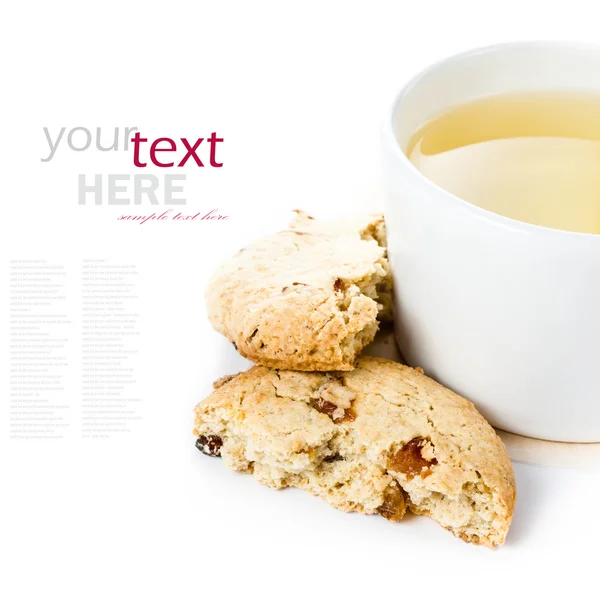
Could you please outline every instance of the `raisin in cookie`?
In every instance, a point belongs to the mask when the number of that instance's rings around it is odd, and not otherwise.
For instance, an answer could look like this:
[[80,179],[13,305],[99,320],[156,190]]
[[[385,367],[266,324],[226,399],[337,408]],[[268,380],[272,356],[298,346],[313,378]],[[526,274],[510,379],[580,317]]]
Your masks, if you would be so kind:
[[208,284],[206,295],[209,320],[215,329],[231,341],[242,355],[252,361],[268,367],[307,371],[351,370],[356,357],[374,337],[378,327],[378,319],[389,319],[391,315],[391,278],[386,254],[384,222],[382,216],[372,216],[352,221],[334,223],[317,221],[299,211],[289,229],[267,237],[243,249],[218,269]]
[[205,454],[222,457],[226,465],[237,471],[252,473],[258,481],[273,488],[300,487],[324,499],[336,508],[370,514],[377,513],[391,521],[400,521],[406,509],[429,516],[463,540],[492,547],[503,543],[510,525],[515,501],[515,485],[512,467],[501,440],[470,402],[425,376],[421,371],[385,359],[361,358],[351,372],[313,373],[272,370],[261,366],[219,381],[214,392],[195,408],[196,445]]

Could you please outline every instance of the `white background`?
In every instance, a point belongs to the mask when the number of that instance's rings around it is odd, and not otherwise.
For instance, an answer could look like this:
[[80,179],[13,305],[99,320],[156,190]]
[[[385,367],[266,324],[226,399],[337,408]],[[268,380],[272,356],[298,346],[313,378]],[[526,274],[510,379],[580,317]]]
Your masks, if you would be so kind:
[[[142,421],[125,437],[101,441],[82,440],[77,434],[77,396],[72,396],[74,427],[65,440],[54,442],[9,440],[8,409],[0,411],[0,543],[2,551],[0,597],[8,599],[221,599],[239,596],[376,598],[505,596],[597,594],[600,475],[596,472],[554,470],[516,464],[518,503],[506,546],[496,551],[466,545],[425,518],[408,518],[395,526],[380,518],[341,513],[299,490],[272,491],[198,453],[192,434],[192,406],[209,392],[212,380],[247,364],[206,323],[202,297],[203,285],[219,261],[262,233],[285,227],[292,208],[304,208],[319,218],[381,209],[378,126],[392,95],[410,76],[431,62],[470,47],[519,39],[599,40],[596,2],[459,1],[385,2],[129,2],[54,2],[12,3],[1,18],[2,70],[2,298],[7,298],[8,258],[46,257],[65,262],[93,255],[137,262],[142,272],[141,327],[144,345],[137,386],[144,399]],[[61,127],[136,126],[147,135],[198,138],[214,131],[223,136],[222,169],[186,170],[189,212],[214,208],[231,217],[225,222],[117,223],[115,207],[76,206],[77,174],[133,172],[129,154],[72,153],[62,146],[49,164],[39,160],[47,154],[42,126],[54,132]],[[2,365],[7,365],[7,344],[2,344]],[[7,398],[4,366],[1,399]],[[73,355],[73,387],[79,376]],[[0,333],[6,341],[6,312]]]

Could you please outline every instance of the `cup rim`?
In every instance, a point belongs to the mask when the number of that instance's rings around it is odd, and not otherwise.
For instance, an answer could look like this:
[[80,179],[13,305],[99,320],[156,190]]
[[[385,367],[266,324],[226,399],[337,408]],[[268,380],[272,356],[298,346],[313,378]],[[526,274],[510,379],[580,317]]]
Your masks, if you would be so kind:
[[410,161],[402,149],[394,132],[394,122],[398,108],[404,97],[428,75],[438,69],[473,56],[512,49],[524,49],[543,48],[568,49],[596,53],[600,58],[600,45],[586,42],[542,40],[538,41],[529,41],[507,42],[473,48],[449,56],[434,62],[420,71],[409,80],[395,95],[383,124],[383,138],[384,142],[409,173],[428,188],[445,197],[447,202],[451,202],[461,209],[474,213],[474,215],[512,230],[533,235],[559,236],[600,243],[600,233],[577,232],[528,223],[499,214],[471,203],[442,188],[419,171]]

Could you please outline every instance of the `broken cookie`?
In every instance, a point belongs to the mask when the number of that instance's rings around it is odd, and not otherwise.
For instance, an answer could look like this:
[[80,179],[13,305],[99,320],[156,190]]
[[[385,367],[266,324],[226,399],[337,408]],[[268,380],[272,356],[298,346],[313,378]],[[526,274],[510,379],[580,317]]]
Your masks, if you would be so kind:
[[209,320],[215,329],[229,339],[243,356],[259,364],[274,368],[308,371],[351,370],[355,359],[364,347],[372,341],[378,328],[378,320],[391,320],[391,278],[387,257],[383,216],[375,216],[338,223],[318,222],[300,211],[288,229],[267,237],[245,248],[218,269],[207,286],[206,297]]
[[463,540],[491,547],[503,544],[511,522],[515,500],[515,484],[512,466],[500,438],[470,402],[425,376],[421,371],[385,359],[361,358],[351,372],[311,373],[277,370],[259,367],[218,382],[216,390],[195,408],[195,434],[201,451],[213,456],[221,456],[227,466],[237,471],[252,473],[258,481],[273,488],[298,487],[324,499],[338,509],[380,515],[391,521],[399,521],[407,510],[429,516]]

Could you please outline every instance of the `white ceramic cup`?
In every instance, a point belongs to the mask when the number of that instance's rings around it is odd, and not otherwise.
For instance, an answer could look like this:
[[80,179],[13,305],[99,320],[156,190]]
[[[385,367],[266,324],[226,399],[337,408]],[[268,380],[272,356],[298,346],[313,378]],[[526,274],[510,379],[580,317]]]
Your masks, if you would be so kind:
[[386,215],[390,261],[395,282],[396,337],[408,364],[423,367],[426,373],[472,401],[495,427],[518,434],[551,440],[582,442],[600,442],[600,235],[573,233],[521,223],[469,204],[432,183],[409,162],[404,151],[411,135],[430,118],[457,104],[490,94],[551,89],[600,91],[600,49],[575,43],[531,42],[496,46],[470,51],[439,62],[413,79],[397,96],[383,126],[384,164],[387,190]]

